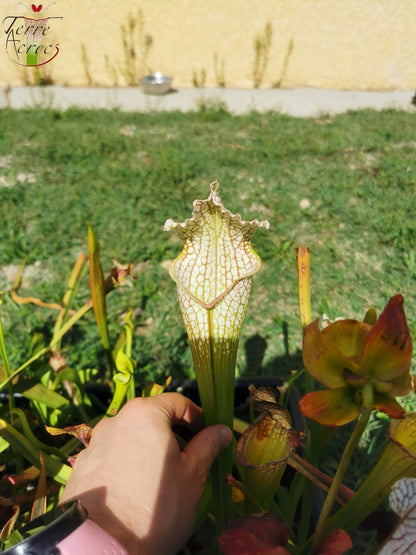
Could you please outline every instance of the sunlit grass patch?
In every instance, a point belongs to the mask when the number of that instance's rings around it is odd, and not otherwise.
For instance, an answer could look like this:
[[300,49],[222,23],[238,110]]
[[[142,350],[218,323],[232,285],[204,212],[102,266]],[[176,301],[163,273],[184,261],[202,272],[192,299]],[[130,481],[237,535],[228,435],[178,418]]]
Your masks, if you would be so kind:
[[[119,329],[123,314],[130,305],[135,315],[136,335],[134,349],[138,375],[147,378],[192,375],[192,366],[173,287],[168,278],[165,264],[174,257],[179,245],[162,233],[163,222],[172,215],[178,221],[188,216],[190,202],[195,198],[206,198],[210,182],[218,178],[224,203],[245,218],[268,218],[271,231],[260,231],[253,243],[265,263],[255,282],[238,358],[238,372],[249,375],[244,344],[258,333],[267,343],[256,371],[285,373],[299,353],[301,336],[296,295],[295,246],[308,245],[312,250],[311,287],[313,316],[361,318],[370,304],[380,311],[390,296],[402,292],[410,330],[416,332],[416,260],[413,254],[416,234],[414,213],[416,176],[414,130],[416,115],[410,113],[362,111],[329,118],[298,119],[274,113],[233,116],[215,107],[188,114],[174,113],[141,114],[104,111],[2,110],[0,144],[0,290],[8,290],[11,282],[4,269],[26,262],[29,267],[40,263],[39,274],[24,281],[21,293],[53,301],[59,300],[74,260],[86,244],[88,222],[100,239],[103,263],[109,269],[113,255],[119,262],[131,262],[140,269],[134,286],[114,293],[107,304],[114,331]],[[46,309],[15,305],[8,299],[3,308],[13,360],[18,363],[30,342],[30,331],[41,325],[43,331],[53,315]],[[70,339],[72,364],[97,364],[97,334],[87,320]],[[36,279],[50,274],[51,279]]]

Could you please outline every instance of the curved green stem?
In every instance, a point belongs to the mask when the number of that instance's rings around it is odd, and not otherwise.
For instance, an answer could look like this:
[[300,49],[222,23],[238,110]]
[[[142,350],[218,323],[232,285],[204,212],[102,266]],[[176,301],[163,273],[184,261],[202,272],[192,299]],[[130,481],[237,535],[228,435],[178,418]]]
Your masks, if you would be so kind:
[[362,401],[362,408],[355,427],[350,437],[342,456],[336,472],[321,511],[313,538],[312,551],[318,546],[322,538],[328,518],[334,503],[343,478],[348,467],[353,453],[359,442],[364,432],[370,417],[372,411],[373,401],[373,390],[371,384],[367,384],[361,389]]
[[[0,316],[0,359],[3,363],[4,372],[7,379],[10,378],[11,372],[5,344],[2,322]],[[14,401],[13,388],[10,380],[8,383],[8,401],[9,405],[10,421],[13,422],[13,411],[15,407]],[[1,297],[0,299],[0,305],[1,303]]]

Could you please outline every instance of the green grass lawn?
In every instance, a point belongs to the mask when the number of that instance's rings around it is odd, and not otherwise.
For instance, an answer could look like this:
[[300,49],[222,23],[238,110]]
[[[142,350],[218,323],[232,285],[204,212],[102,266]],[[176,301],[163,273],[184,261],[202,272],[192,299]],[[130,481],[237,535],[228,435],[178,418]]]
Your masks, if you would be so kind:
[[[168,217],[181,222],[192,214],[192,200],[207,198],[210,182],[217,178],[225,207],[247,219],[269,219],[270,231],[258,230],[253,242],[264,263],[256,277],[237,362],[239,375],[263,374],[287,376],[300,365],[299,351],[301,334],[297,306],[295,246],[308,245],[312,252],[312,316],[361,318],[370,305],[380,312],[391,295],[402,292],[411,334],[416,341],[416,256],[415,251],[416,113],[361,111],[333,117],[299,119],[273,113],[233,116],[221,110],[207,109],[192,113],[123,113],[116,111],[0,110],[0,290],[9,290],[14,268],[25,261],[27,268],[20,294],[40,297],[45,301],[59,302],[77,253],[87,250],[87,222],[93,227],[100,241],[104,271],[112,266],[111,257],[134,264],[138,280],[130,287],[117,290],[107,299],[113,340],[117,339],[127,308],[132,307],[136,331],[134,349],[138,380],[192,377],[192,363],[173,285],[165,266],[183,247],[161,228]],[[12,366],[25,361],[34,329],[49,335],[56,314],[52,309],[15,305],[8,296],[3,296],[2,317]],[[102,364],[103,358],[91,313],[63,340],[73,367],[93,367]],[[81,293],[85,300],[88,295],[86,277]]]

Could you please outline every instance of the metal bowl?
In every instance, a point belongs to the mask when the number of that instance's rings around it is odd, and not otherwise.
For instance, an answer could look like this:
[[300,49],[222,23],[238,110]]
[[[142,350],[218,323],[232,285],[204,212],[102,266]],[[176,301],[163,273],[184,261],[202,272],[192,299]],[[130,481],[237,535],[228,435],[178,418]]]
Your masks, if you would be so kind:
[[162,95],[167,93],[171,90],[172,78],[164,75],[157,71],[154,75],[147,75],[141,79],[141,85],[144,93],[149,94],[158,95]]

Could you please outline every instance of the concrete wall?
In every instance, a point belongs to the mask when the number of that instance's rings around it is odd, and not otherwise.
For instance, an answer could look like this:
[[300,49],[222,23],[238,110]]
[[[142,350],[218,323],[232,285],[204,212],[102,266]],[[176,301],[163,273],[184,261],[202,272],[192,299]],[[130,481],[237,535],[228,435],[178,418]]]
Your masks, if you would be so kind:
[[[2,26],[0,50],[0,85],[20,85],[40,78],[50,79],[56,84],[74,86],[96,85],[105,86],[133,84],[145,73],[159,71],[172,76],[176,87],[192,87],[195,83],[211,87],[223,84],[229,88],[252,88],[254,84],[253,68],[257,68],[258,82],[263,89],[278,86],[289,88],[304,86],[338,89],[358,89],[377,90],[396,89],[411,90],[416,88],[416,0],[141,0],[58,0],[45,11],[50,2],[46,1],[38,16],[64,17],[62,21],[55,19],[53,39],[59,42],[59,55],[36,73],[33,68],[21,67],[12,61],[6,53],[5,22]],[[0,0],[1,20],[10,15],[34,15],[15,0]],[[135,58],[123,48],[123,42],[129,43],[128,26],[132,15],[136,24],[133,38]],[[269,46],[264,46],[256,62],[256,41],[265,41],[267,27],[271,32]],[[263,55],[267,53],[267,63],[262,76]],[[133,69],[133,77],[127,77],[128,69]]]

